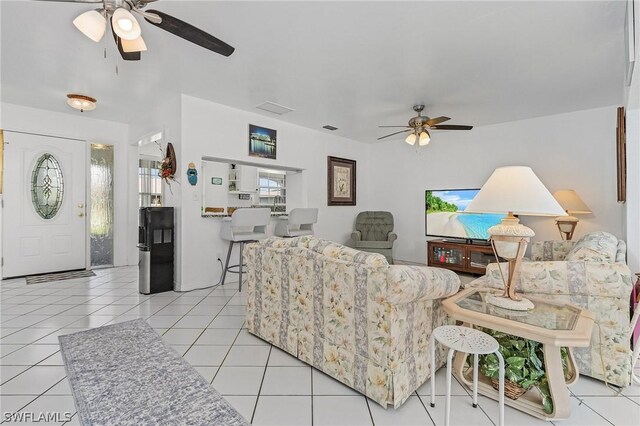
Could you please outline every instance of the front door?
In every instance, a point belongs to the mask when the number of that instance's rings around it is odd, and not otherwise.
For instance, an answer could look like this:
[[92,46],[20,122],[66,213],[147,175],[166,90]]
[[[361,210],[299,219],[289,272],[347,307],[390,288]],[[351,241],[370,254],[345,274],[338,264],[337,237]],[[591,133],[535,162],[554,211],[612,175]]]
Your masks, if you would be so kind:
[[87,144],[83,141],[4,131],[4,158],[3,247],[3,277],[10,277],[78,269],[84,269],[86,265],[86,155]]

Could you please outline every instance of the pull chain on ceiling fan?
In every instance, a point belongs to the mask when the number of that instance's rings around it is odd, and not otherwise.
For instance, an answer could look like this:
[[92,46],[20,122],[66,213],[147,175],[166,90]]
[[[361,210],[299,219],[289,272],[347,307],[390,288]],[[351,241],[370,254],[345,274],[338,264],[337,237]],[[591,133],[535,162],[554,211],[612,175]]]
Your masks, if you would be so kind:
[[464,125],[440,125],[440,123],[450,120],[449,117],[442,116],[434,118],[420,115],[424,109],[424,105],[416,105],[412,108],[419,115],[410,119],[407,126],[379,126],[379,128],[404,128],[405,130],[398,131],[378,138],[377,140],[381,140],[393,136],[405,133],[410,133],[405,140],[408,144],[413,145],[417,142],[419,146],[425,146],[430,142],[431,138],[430,130],[471,130],[474,126]]
[[82,13],[72,21],[74,26],[90,39],[95,42],[99,42],[103,37],[109,25],[120,54],[124,60],[129,61],[141,60],[141,52],[148,50],[142,35],[142,30],[133,13],[142,17],[149,23],[175,35],[209,50],[227,57],[231,55],[235,49],[223,41],[196,27],[181,20],[157,10],[143,10],[148,4],[157,0],[37,0],[41,1],[67,2],[93,4],[101,4],[102,7]]

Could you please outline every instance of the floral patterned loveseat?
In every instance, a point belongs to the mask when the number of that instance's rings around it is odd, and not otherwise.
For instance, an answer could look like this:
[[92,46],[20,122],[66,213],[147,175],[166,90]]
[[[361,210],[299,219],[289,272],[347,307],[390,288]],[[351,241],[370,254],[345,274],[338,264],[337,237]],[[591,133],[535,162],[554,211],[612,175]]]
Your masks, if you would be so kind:
[[[626,243],[613,235],[605,232],[592,232],[577,241],[547,241],[533,243],[531,247],[531,261],[522,261],[517,290],[531,296],[574,304],[588,310],[594,315],[596,322],[593,331],[590,348],[573,348],[573,350],[580,373],[622,387],[630,386],[631,352],[628,336],[629,318],[629,302],[633,284],[631,272],[626,263]],[[466,286],[503,288],[502,279],[497,264],[489,264],[486,274]],[[508,264],[501,264],[506,277]]]
[[[269,239],[246,246],[244,256],[247,267],[247,325],[249,332],[273,344],[367,396],[385,407],[390,404],[398,408],[431,374],[429,364],[429,340],[432,329],[449,322],[438,300],[458,292],[460,282],[457,274],[444,269],[413,266],[390,266],[382,254],[362,252],[328,241],[306,236],[289,239]],[[444,363],[444,348],[438,347],[438,368]]]

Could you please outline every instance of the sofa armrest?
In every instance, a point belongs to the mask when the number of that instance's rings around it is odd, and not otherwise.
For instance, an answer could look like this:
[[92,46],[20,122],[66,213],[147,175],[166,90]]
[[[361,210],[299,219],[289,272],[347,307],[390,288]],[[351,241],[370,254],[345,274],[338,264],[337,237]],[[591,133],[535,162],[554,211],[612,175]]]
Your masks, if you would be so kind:
[[387,274],[388,287],[387,294],[387,301],[392,304],[398,304],[409,303],[424,300],[433,300],[451,296],[458,292],[460,285],[460,280],[457,274],[451,271],[440,268],[421,266],[396,265],[389,267]]
[[361,239],[361,232],[356,230],[351,233],[351,239],[354,241],[352,242],[360,241]]
[[397,241],[397,234],[396,234],[393,232],[389,232],[387,237],[387,241],[393,243],[396,239]]
[[[628,266],[621,262],[614,263],[577,261],[573,262],[557,261],[546,261],[540,262],[532,261],[530,262],[522,262],[516,289],[529,294],[551,294],[580,295],[596,297],[606,297],[628,299],[633,287],[631,272]],[[492,263],[487,266],[486,275],[482,281],[472,282],[469,286],[476,286],[481,285],[492,288],[500,288],[504,287],[498,264]],[[504,277],[508,277],[509,267],[507,263],[500,263]]]

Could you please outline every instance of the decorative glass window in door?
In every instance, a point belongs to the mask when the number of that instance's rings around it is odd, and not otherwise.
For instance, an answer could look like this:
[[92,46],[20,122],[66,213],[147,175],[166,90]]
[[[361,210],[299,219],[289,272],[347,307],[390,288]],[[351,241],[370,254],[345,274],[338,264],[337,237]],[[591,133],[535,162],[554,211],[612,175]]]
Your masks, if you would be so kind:
[[91,266],[113,266],[114,242],[114,186],[113,182],[114,168],[114,149],[113,145],[91,144],[91,157],[90,170],[91,178],[90,185],[91,191],[90,228]]
[[64,181],[61,167],[57,159],[51,153],[44,153],[37,161],[32,173],[31,186],[32,203],[38,215],[44,219],[50,219],[56,216],[62,205],[64,192]]

